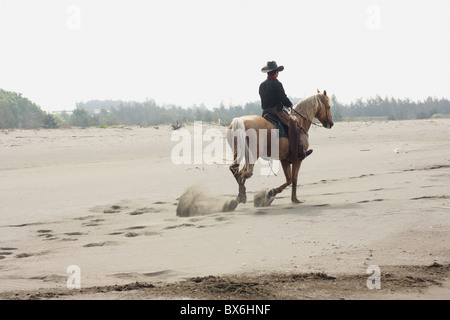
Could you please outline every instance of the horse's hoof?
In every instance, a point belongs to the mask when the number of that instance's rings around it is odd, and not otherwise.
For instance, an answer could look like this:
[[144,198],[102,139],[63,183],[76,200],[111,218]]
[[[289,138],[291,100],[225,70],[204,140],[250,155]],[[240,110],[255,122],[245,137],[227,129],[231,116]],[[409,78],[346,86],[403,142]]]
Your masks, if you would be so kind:
[[270,198],[275,197],[275,196],[277,193],[276,189],[272,189],[268,192],[267,197]]
[[245,196],[238,196],[236,200],[238,204],[241,203],[246,203],[246,201],[247,197]]
[[255,194],[253,203],[255,207],[268,207],[272,203],[275,198],[274,196],[270,196],[271,191],[275,190],[274,189],[270,190],[264,189]]
[[229,201],[228,201],[224,204],[222,212],[231,212],[235,210],[238,204],[238,201],[234,199]]
[[303,201],[302,201],[296,198],[292,198],[292,202],[298,204],[305,202]]

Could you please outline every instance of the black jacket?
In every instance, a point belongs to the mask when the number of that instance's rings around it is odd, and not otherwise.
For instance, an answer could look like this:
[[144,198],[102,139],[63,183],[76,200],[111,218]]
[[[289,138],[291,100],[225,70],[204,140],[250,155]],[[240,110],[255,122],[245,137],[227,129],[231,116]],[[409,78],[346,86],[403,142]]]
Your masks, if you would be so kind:
[[261,98],[261,105],[263,109],[276,108],[279,110],[281,110],[283,106],[288,107],[292,105],[291,101],[288,98],[285,92],[282,84],[276,79],[267,79],[260,85],[259,90],[259,94]]

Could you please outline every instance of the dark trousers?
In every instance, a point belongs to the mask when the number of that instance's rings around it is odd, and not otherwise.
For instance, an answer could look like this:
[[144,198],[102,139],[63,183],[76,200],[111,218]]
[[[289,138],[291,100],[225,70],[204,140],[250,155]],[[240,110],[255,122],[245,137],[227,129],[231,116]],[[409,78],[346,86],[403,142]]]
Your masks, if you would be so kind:
[[277,115],[281,122],[286,125],[288,129],[290,152],[290,156],[287,160],[292,163],[296,160],[303,160],[305,157],[305,153],[303,149],[303,144],[301,138],[301,134],[299,129],[295,121],[285,112],[281,110],[277,110],[277,108],[272,108],[271,111],[276,115]]

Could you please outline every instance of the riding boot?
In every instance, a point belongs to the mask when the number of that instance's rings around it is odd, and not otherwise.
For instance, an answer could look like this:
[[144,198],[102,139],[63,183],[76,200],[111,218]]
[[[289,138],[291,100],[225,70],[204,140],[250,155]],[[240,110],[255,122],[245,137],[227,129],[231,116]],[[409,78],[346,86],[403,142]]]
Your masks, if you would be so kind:
[[302,161],[303,160],[313,152],[313,150],[312,149],[305,151],[304,150],[302,141],[301,136],[300,130],[296,127],[298,146],[298,160]]
[[300,152],[300,156],[299,160],[301,161],[303,160],[310,155],[313,151],[314,150],[310,149],[306,151]]

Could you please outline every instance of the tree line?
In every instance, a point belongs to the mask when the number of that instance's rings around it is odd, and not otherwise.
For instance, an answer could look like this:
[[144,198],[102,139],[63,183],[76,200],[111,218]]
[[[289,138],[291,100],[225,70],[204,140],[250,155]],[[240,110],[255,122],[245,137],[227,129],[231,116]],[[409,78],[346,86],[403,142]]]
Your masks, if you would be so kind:
[[349,104],[343,104],[338,102],[335,96],[332,97],[333,103],[332,114],[333,112],[333,119],[337,121],[364,118],[395,120],[424,119],[435,117],[450,117],[450,100],[443,98],[435,98],[429,97],[422,101],[413,101],[409,98],[403,99],[397,99],[390,97],[382,97],[378,95],[367,99],[359,99]]
[[19,93],[7,91],[0,89],[0,129],[15,128],[35,129],[38,128],[49,128],[56,127],[57,125],[56,119],[49,113],[42,111],[40,107],[26,98],[25,98]]
[[[105,126],[128,125],[151,126],[165,124],[183,123],[196,121],[229,123],[235,117],[246,115],[261,115],[260,101],[250,102],[243,105],[231,105],[226,107],[223,103],[218,107],[211,109],[202,104],[186,108],[175,105],[158,105],[152,98],[142,102],[106,100],[95,100],[77,103],[75,109],[71,111],[64,111],[59,114],[52,114],[44,111],[37,105],[18,93],[0,90],[0,129],[15,128],[33,129],[38,128],[53,128],[71,126],[87,127],[92,126]],[[362,119],[384,119],[391,120],[422,119],[450,115],[450,101],[443,98],[439,99],[430,97],[422,101],[412,101],[408,99],[398,99],[378,96],[365,99],[358,99],[348,104],[340,103],[333,94],[332,116],[334,121]],[[302,99],[290,97],[294,104]]]

